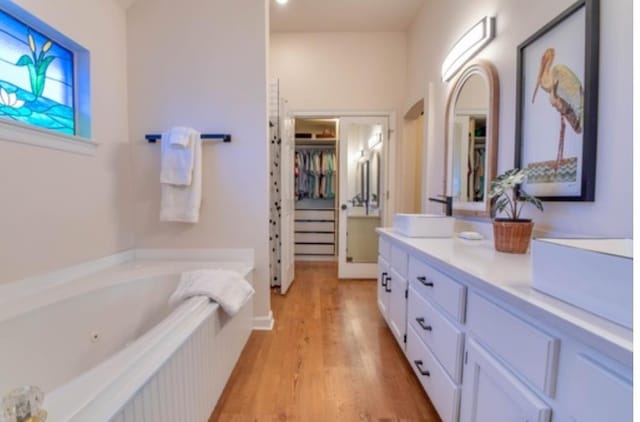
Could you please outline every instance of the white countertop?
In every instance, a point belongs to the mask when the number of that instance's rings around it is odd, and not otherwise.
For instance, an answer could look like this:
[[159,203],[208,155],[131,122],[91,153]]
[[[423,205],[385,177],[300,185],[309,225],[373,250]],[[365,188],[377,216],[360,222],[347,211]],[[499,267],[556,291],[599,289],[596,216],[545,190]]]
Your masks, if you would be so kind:
[[478,241],[455,238],[440,239],[432,238],[411,238],[400,235],[387,228],[379,228],[377,232],[393,241],[407,246],[413,255],[422,256],[437,268],[477,289],[485,292],[516,307],[519,311],[523,312],[612,357],[631,367],[633,360],[633,331],[535,290],[531,288],[532,267],[530,254],[508,254],[495,251],[492,241],[484,240]]

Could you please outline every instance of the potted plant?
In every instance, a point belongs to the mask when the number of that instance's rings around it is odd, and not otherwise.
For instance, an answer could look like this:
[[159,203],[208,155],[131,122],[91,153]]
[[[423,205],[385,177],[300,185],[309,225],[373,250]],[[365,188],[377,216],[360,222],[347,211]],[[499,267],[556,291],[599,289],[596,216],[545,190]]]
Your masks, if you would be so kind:
[[489,198],[496,198],[495,206],[497,211],[496,215],[502,213],[506,214],[507,218],[494,218],[493,222],[494,238],[495,247],[497,251],[511,253],[526,253],[528,249],[534,224],[531,219],[520,219],[521,211],[527,203],[531,204],[539,210],[544,211],[542,202],[537,198],[526,193],[521,186],[527,176],[527,169],[515,169],[506,171],[491,182]]

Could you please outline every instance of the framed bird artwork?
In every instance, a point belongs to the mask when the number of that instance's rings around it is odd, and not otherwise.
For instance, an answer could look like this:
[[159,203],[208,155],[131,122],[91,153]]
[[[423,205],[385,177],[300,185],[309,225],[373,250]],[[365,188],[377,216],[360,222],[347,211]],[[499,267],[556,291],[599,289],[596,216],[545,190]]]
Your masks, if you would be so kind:
[[546,201],[595,201],[599,63],[599,0],[581,0],[570,7],[518,46],[518,73],[516,127],[516,168],[526,168],[528,174],[527,181],[523,186],[527,193]]

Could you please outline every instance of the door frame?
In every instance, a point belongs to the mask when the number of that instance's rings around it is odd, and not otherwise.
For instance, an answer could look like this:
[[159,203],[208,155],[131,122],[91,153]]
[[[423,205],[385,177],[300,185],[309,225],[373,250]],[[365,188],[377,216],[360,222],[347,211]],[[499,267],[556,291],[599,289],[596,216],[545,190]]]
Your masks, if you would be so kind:
[[384,157],[388,157],[384,162],[383,169],[385,176],[383,180],[386,206],[382,217],[382,226],[386,227],[390,225],[396,208],[395,199],[395,184],[396,180],[395,169],[397,138],[397,128],[396,111],[392,110],[335,110],[331,111],[327,110],[290,110],[288,114],[292,118],[330,118],[351,117],[387,117],[389,123],[387,141],[383,147],[383,151]]
[[[388,132],[386,141],[383,145],[383,167],[384,177],[382,181],[384,198],[384,208],[382,216],[382,227],[386,227],[390,225],[396,208],[395,188],[396,178],[395,174],[397,154],[397,113],[393,110],[289,110],[287,117],[296,118],[337,118],[337,119],[349,117],[380,117],[387,118],[388,122]],[[347,247],[338,242],[338,248]],[[376,278],[376,272],[374,272],[371,278]]]

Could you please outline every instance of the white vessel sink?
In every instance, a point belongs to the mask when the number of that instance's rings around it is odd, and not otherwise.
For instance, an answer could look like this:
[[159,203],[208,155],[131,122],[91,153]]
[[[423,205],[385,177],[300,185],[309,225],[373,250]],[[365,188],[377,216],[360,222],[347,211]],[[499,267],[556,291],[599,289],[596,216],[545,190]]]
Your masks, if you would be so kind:
[[633,282],[633,251],[631,239],[536,239],[532,243],[533,288],[617,323],[628,328],[632,328]]
[[431,214],[395,214],[393,221],[393,230],[398,233],[410,237],[441,238],[449,238],[453,236],[454,232],[454,218],[446,216]]

